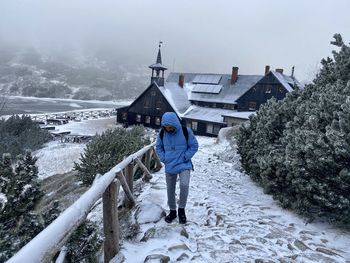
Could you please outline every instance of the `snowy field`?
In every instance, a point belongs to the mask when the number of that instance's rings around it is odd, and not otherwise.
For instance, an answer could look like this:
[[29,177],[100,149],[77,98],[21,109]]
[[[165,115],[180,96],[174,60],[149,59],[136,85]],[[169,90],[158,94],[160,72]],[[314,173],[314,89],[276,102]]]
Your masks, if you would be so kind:
[[[33,154],[38,158],[37,164],[39,169],[39,177],[42,179],[53,175],[66,173],[72,170],[75,162],[79,162],[80,156],[84,151],[86,144],[70,143],[62,143],[59,141],[51,141],[42,148]],[[87,120],[83,120],[80,122],[70,122],[67,124],[56,126],[56,131],[69,131],[73,134],[86,135],[90,135],[101,134],[103,131],[117,127],[115,117],[104,118]]]
[[[134,241],[123,241],[121,251],[124,255],[127,262],[133,263],[142,262],[164,262],[169,257],[170,262],[180,261],[185,262],[350,262],[350,233],[335,228],[327,224],[311,223],[306,225],[303,219],[289,211],[281,209],[275,201],[270,196],[263,194],[261,188],[255,185],[241,170],[238,155],[233,153],[228,144],[215,144],[216,139],[199,137],[200,148],[194,159],[195,170],[191,178],[190,189],[187,211],[188,222],[184,227],[177,222],[166,224],[162,217],[163,208],[167,213],[166,187],[163,170],[155,174],[150,184],[147,184],[138,199],[138,204],[134,214],[135,221],[141,225],[141,232]],[[232,161],[226,163],[227,158]]]

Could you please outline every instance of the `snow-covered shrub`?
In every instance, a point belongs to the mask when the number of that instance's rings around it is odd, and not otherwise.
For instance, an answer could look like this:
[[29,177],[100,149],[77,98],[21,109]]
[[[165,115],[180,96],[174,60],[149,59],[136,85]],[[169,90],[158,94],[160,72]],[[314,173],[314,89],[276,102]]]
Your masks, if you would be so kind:
[[48,131],[40,129],[40,128],[36,123],[32,121],[30,117],[26,116],[19,117],[18,115],[13,115],[8,120],[0,119],[0,157],[4,153],[10,153],[14,158],[19,154],[23,154],[26,149],[35,150],[39,148],[42,144],[50,140],[51,137]]
[[101,248],[103,242],[103,238],[100,232],[96,230],[99,228],[93,221],[86,220],[83,224],[79,226],[75,232],[72,235],[66,245],[67,247],[67,254],[66,258],[71,262],[80,262],[85,263],[92,262],[99,262],[97,256],[97,255]]
[[0,262],[4,262],[36,235],[44,228],[44,224],[42,223],[41,216],[36,213],[35,208],[40,199],[43,195],[38,180],[38,171],[35,165],[36,159],[32,157],[30,152],[26,152],[24,156],[18,156],[15,165],[15,169],[12,168],[13,165],[10,154],[4,154],[2,160],[0,160],[0,191],[2,196],[6,201],[3,206],[0,215]]
[[237,139],[243,166],[254,180],[260,183],[266,192],[271,194],[281,202],[282,206],[289,207],[310,218],[317,216],[325,216],[334,221],[350,223],[350,174],[349,170],[350,162],[350,47],[344,44],[340,35],[335,35],[333,44],[341,48],[338,52],[333,51],[333,59],[328,58],[321,61],[322,67],[312,84],[308,85],[303,92],[297,90],[291,93],[282,101],[277,102],[272,99],[260,109],[255,117],[251,117],[249,127],[241,127]]
[[107,172],[116,165],[123,160],[123,158],[139,150],[144,146],[150,143],[149,139],[145,137],[145,129],[141,126],[135,126],[129,129],[119,128],[112,130],[108,130],[100,135],[96,135],[92,141],[88,144],[86,149],[80,160],[80,163],[75,163],[75,168],[78,172],[78,178],[86,185],[90,185],[98,173],[103,174]]

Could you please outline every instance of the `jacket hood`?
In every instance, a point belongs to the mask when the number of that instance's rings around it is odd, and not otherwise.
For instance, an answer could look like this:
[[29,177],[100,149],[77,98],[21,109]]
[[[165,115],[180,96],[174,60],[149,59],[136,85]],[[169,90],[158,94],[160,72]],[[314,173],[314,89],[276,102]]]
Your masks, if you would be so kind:
[[181,126],[181,124],[177,116],[174,112],[167,112],[163,114],[161,122],[161,126],[165,126],[169,125],[174,127],[177,129],[175,130],[180,130]]

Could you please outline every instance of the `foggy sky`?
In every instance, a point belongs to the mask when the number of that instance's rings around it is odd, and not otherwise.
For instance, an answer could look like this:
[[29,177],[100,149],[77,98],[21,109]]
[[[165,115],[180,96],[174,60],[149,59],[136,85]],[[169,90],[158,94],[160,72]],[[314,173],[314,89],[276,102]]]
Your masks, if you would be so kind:
[[230,73],[232,66],[239,66],[239,74],[263,74],[265,65],[269,65],[273,68],[284,68],[286,73],[290,74],[291,68],[294,64],[296,76],[303,81],[311,79],[321,58],[331,55],[331,51],[336,47],[329,45],[334,33],[341,33],[346,43],[350,42],[350,1],[346,0],[176,0],[38,0],[0,0],[0,41],[23,46],[33,46],[43,51],[66,50],[102,51],[114,53],[121,57],[127,58],[137,65],[150,65],[155,61],[158,43],[161,39],[164,43],[162,48],[163,62],[171,71],[182,72],[199,72]]

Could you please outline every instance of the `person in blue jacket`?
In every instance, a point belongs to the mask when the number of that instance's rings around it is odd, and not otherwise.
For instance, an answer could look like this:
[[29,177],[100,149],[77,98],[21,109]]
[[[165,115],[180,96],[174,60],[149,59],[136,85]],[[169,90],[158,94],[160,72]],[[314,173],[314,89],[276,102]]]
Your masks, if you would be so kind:
[[178,205],[178,209],[179,223],[184,224],[187,222],[185,211],[189,189],[190,176],[190,172],[193,167],[191,159],[198,150],[198,143],[191,129],[181,126],[179,119],[174,112],[165,112],[162,117],[161,124],[162,128],[158,135],[156,145],[156,151],[161,161],[164,163],[165,167],[167,190],[168,204],[170,212],[165,218],[166,223],[170,223],[177,217],[175,195],[177,177],[179,176],[180,186],[180,197]]

